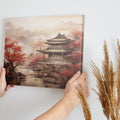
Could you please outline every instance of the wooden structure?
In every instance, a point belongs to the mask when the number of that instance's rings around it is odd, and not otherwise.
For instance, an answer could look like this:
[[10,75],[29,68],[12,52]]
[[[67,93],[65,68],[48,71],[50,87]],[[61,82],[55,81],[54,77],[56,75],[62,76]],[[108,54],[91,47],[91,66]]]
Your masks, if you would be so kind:
[[[36,51],[42,52],[44,57],[43,56],[43,60],[49,64],[69,64],[68,60],[64,57],[66,54],[70,54],[71,51],[66,48],[68,47],[64,47],[67,45],[71,43],[72,41],[72,40],[66,37],[66,36],[59,33],[57,36],[51,39],[48,40],[47,39],[45,43],[49,45],[47,49],[43,50],[38,50]],[[45,55],[46,54],[49,56],[45,57]]]

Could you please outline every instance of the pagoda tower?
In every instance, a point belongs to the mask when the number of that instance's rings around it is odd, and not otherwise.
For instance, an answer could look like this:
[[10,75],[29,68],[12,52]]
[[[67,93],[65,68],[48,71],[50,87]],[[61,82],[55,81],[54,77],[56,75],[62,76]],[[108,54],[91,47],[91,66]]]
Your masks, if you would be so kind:
[[[70,44],[73,40],[70,39],[66,37],[66,36],[59,33],[57,36],[51,39],[46,40],[46,41],[45,43],[49,45],[47,49],[43,50],[37,50],[38,52],[42,52],[43,54],[43,61],[48,63],[49,64],[69,64],[69,61],[64,57],[66,54],[70,54],[71,52],[71,51],[67,49],[68,48],[64,46]],[[48,57],[45,58],[45,54],[47,54]]]

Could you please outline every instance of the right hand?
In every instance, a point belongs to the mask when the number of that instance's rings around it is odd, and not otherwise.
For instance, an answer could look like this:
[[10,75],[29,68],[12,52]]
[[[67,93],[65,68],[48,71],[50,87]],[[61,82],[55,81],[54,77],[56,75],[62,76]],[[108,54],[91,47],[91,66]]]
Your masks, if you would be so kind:
[[70,99],[72,103],[73,100],[73,103],[76,107],[80,102],[80,98],[78,96],[78,90],[75,88],[80,88],[79,85],[81,85],[84,91],[85,96],[88,97],[89,93],[87,85],[87,73],[83,73],[81,74],[79,70],[68,82],[66,86],[65,91],[64,97],[67,97],[69,101]]

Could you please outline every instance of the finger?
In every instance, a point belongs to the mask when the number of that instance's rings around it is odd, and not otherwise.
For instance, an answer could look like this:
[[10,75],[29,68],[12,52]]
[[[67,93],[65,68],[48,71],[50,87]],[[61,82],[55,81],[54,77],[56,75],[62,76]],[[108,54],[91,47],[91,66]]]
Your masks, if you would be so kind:
[[2,67],[0,69],[0,76],[1,78]]
[[84,81],[86,81],[87,77],[87,73],[84,72],[84,74],[83,72],[77,80],[79,80],[83,82]]
[[85,72],[81,74],[80,78],[83,79],[87,79],[87,73]]
[[80,71],[76,72],[76,74],[70,79],[71,83],[74,79],[75,80],[80,76],[81,72]]
[[5,80],[5,73],[6,73],[4,68],[2,68],[1,71],[1,77],[0,75],[1,79],[1,80]]

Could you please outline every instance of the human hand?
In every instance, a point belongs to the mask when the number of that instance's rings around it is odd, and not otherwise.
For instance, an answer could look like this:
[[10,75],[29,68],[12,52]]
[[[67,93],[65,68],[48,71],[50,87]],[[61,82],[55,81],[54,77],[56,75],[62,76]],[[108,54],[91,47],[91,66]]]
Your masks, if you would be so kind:
[[5,68],[1,67],[3,68],[0,68],[0,97],[4,96],[7,90],[9,89],[10,85],[7,86],[5,75],[6,73]]
[[74,104],[74,106],[76,106],[80,103],[80,99],[78,95],[78,89],[82,89],[80,87],[80,84],[83,89],[85,96],[88,97],[89,93],[87,85],[87,79],[86,81],[87,77],[87,73],[83,73],[81,74],[79,70],[68,82],[66,86],[65,91],[64,98],[66,98]]
[[68,116],[76,106],[77,105],[80,103],[80,99],[78,95],[79,91],[79,88],[81,91],[81,87],[84,89],[82,89],[86,96],[87,97],[89,93],[88,94],[87,80],[86,82],[87,75],[88,74],[84,73],[81,74],[79,70],[68,82],[65,89],[65,93],[63,98],[58,102],[49,110],[41,115],[34,120],[66,120],[66,119]]

